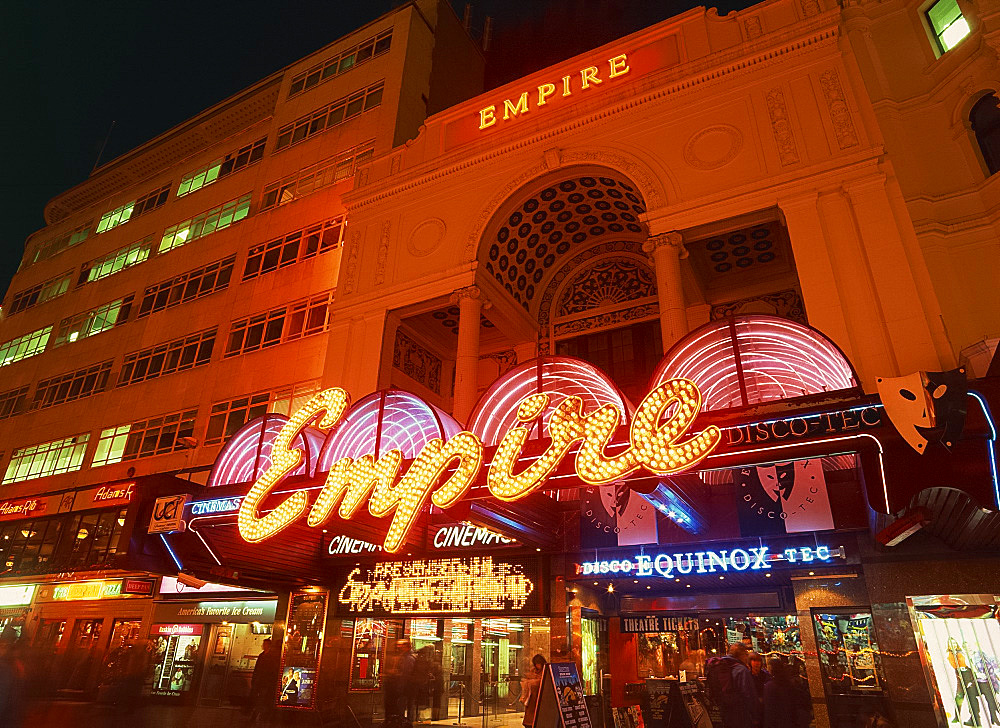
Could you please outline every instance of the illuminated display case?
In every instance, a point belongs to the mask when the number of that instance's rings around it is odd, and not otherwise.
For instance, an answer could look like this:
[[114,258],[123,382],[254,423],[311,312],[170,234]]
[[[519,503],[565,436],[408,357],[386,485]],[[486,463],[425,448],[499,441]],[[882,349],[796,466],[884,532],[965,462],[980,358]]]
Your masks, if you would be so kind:
[[813,622],[816,635],[822,676],[828,694],[841,695],[879,693],[884,689],[884,675],[879,648],[877,644],[870,612],[850,612],[828,613],[813,613]]
[[203,625],[193,625],[154,625],[151,631],[154,641],[154,657],[152,667],[151,683],[153,695],[179,697],[195,688],[195,680],[200,654],[203,632]]
[[280,690],[277,700],[277,706],[292,708],[312,708],[315,702],[315,691],[319,673],[328,601],[328,593],[311,589],[294,592],[290,599],[286,633],[282,657],[280,680]]
[[355,619],[352,640],[351,669],[349,688],[350,692],[366,692],[378,690],[381,685],[381,668],[385,657],[387,625],[385,621],[365,618]]
[[1000,607],[993,595],[963,595],[909,599],[921,654],[928,681],[937,699],[937,709],[950,724],[989,726],[1000,725]]

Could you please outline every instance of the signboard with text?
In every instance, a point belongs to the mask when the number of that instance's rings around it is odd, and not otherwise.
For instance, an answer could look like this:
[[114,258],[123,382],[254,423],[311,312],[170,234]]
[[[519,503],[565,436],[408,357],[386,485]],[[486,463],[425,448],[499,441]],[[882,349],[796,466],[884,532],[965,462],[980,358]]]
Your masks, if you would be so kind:
[[591,720],[587,706],[581,679],[575,663],[549,663],[545,669],[536,706],[534,726],[550,726],[562,728],[591,728]]

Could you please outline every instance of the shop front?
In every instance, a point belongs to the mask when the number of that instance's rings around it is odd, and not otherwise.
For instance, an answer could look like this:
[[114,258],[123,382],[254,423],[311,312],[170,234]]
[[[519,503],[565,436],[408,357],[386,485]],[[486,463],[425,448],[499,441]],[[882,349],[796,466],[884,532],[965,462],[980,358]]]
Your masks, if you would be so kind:
[[205,705],[248,705],[253,667],[263,649],[264,640],[272,637],[278,601],[275,595],[210,583],[197,588],[184,586],[173,577],[164,577],[152,613],[149,635],[151,641],[152,657],[147,685],[149,694],[172,701]]
[[339,590],[334,590],[326,662],[333,694],[346,693],[352,710],[361,721],[382,722],[401,688],[396,676],[411,652],[413,668],[403,689],[412,691],[413,702],[409,709],[414,719],[452,722],[471,716],[512,717],[523,713],[521,687],[533,656],[541,654],[548,662],[552,657],[551,619],[549,615],[547,558],[502,551],[489,555],[488,547],[470,550],[485,555],[361,563],[348,571]]

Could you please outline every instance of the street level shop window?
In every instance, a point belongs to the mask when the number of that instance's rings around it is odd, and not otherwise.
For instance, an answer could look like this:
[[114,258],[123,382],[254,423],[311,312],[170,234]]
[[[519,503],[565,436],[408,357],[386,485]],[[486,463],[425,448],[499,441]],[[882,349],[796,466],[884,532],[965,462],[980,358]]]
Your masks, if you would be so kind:
[[969,119],[971,128],[975,135],[976,141],[990,175],[997,173],[1000,169],[1000,107],[1000,102],[995,93],[991,93],[978,100],[970,112]]
[[937,41],[941,53],[945,53],[953,48],[970,33],[970,27],[963,15],[956,0],[938,0],[929,7],[926,12],[927,19]]

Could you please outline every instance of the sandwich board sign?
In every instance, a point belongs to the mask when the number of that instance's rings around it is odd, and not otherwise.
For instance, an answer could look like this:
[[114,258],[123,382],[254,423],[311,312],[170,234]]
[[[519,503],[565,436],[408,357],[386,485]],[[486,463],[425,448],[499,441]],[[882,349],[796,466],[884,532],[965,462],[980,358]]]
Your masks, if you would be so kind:
[[546,667],[543,675],[536,707],[533,725],[548,728],[593,728],[584,694],[582,683],[576,663],[549,663]]

